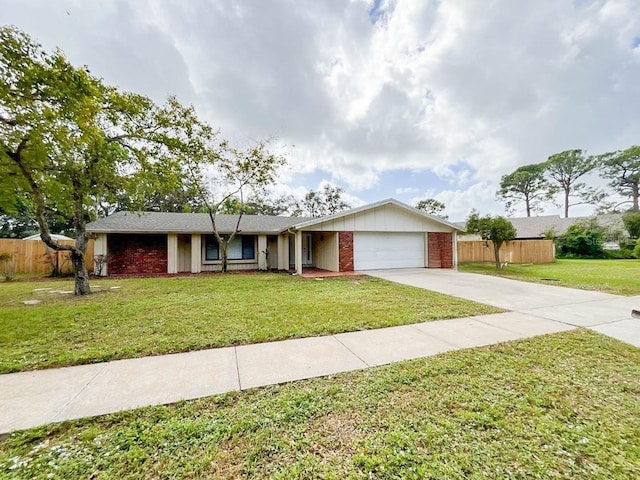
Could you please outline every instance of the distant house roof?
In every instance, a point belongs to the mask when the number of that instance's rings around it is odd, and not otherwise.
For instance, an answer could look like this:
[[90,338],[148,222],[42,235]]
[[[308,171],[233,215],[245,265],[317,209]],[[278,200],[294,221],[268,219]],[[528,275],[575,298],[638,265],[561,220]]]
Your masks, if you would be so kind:
[[[595,218],[601,226],[625,229],[620,214],[606,214],[601,215],[588,217],[578,217],[562,218],[558,215],[539,216],[529,217],[520,217],[508,218],[515,228],[517,232],[516,239],[535,239],[544,238],[544,233],[550,230],[554,231],[556,236],[565,233],[569,227],[579,221]],[[454,223],[464,229],[465,227],[465,222],[456,222]]]
[[[64,235],[60,234],[50,234],[51,238],[56,241],[73,240],[75,240],[74,239]],[[24,240],[29,241],[41,241],[41,238],[40,233],[26,237],[22,239]]]
[[[179,233],[209,233],[213,230],[209,214],[195,213],[146,212],[126,212],[122,211],[87,224],[87,231],[95,233],[164,233],[168,232]],[[240,224],[240,230],[244,233],[270,233],[277,234],[298,222],[307,220],[307,218],[296,217],[247,215],[243,215]],[[234,231],[238,220],[238,215],[216,215],[216,223],[219,233],[230,233]]]

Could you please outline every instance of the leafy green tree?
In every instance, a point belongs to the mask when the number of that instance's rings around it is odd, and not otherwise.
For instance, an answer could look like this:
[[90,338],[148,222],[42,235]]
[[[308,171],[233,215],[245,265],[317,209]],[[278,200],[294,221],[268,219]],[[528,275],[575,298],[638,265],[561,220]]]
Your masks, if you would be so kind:
[[495,194],[505,201],[505,207],[508,212],[513,213],[515,204],[524,202],[527,217],[530,217],[532,212],[539,212],[543,203],[552,201],[554,196],[557,192],[557,188],[548,181],[545,177],[545,164],[541,163],[539,164],[525,165],[518,168],[513,172],[501,178],[500,188]]
[[600,156],[602,172],[603,177],[611,180],[610,186],[623,196],[629,198],[632,205],[632,209],[636,212],[640,212],[639,202],[640,194],[640,146],[633,146],[625,150],[607,153]]
[[[236,149],[223,142],[218,146],[210,146],[208,150],[209,154],[199,161],[196,157],[184,159],[192,181],[197,186],[200,198],[211,221],[212,231],[220,248],[222,272],[226,272],[228,267],[228,246],[240,232],[240,226],[243,215],[250,212],[245,199],[253,192],[258,192],[275,183],[278,169],[286,163],[285,159],[269,150],[267,142],[261,141],[243,151]],[[218,231],[217,216],[225,212],[237,214],[234,230],[230,233]],[[205,170],[212,170],[216,171],[206,186],[202,180],[205,176]]]
[[489,215],[481,217],[477,211],[473,210],[468,218],[466,222],[466,231],[480,236],[485,241],[490,241],[493,246],[496,268],[501,269],[503,265],[500,259],[499,250],[503,244],[514,239],[517,233],[515,228],[509,220],[501,216],[494,217]]
[[296,206],[296,202],[293,196],[289,195],[283,195],[273,198],[269,198],[263,193],[254,193],[249,199],[247,203],[247,207],[252,215],[268,215],[273,216],[286,215],[294,211]]
[[632,238],[640,238],[640,213],[632,210],[626,212],[622,215],[622,219],[626,229],[629,234]]
[[301,203],[296,206],[294,214],[308,216],[316,218],[338,213],[351,208],[351,205],[342,198],[344,191],[341,187],[333,186],[329,184],[325,184],[322,191],[318,191],[310,190],[305,196]]
[[449,217],[443,213],[446,207],[444,203],[437,200],[433,198],[429,198],[418,201],[414,208],[424,211],[429,214],[446,220]]
[[[48,54],[27,35],[11,27],[1,27],[0,33],[0,125],[0,184],[4,207],[10,208],[17,192],[25,192],[32,203],[32,214],[38,225],[42,239],[52,250],[69,250],[75,277],[75,295],[89,294],[89,279],[84,260],[89,235],[85,224],[96,216],[96,205],[104,201],[114,203],[118,195],[134,184],[140,189],[144,185],[158,185],[168,179],[180,179],[182,170],[181,163],[184,158],[202,158],[206,153],[202,145],[214,135],[211,128],[198,121],[192,108],[184,108],[173,98],[160,108],[145,96],[122,92],[105,84],[86,69],[73,67],[59,50]],[[75,245],[61,245],[51,237],[48,212],[52,212],[72,222],[75,235]],[[174,172],[164,178],[147,173],[161,165],[164,172]],[[147,178],[147,182],[139,182],[140,178]]]
[[559,237],[557,243],[559,256],[572,257],[581,257],[600,258],[604,256],[604,251],[603,247],[606,230],[594,219],[587,220],[578,222],[570,226],[564,234]]
[[[564,212],[564,217],[568,219],[570,206],[588,203],[589,204],[596,204],[604,198],[605,194],[599,190],[588,186],[585,183],[577,181],[583,176],[594,170],[598,163],[597,158],[588,156],[581,150],[577,149],[562,152],[557,154],[551,155],[545,164],[545,169],[548,176],[556,182],[563,194]],[[574,201],[570,201],[573,197]]]

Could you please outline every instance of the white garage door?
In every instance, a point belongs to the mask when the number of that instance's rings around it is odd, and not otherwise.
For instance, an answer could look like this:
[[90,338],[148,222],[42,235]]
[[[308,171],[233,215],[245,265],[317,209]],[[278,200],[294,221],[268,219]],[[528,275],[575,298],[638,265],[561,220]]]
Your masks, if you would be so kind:
[[363,270],[397,268],[408,268],[425,267],[425,233],[404,233],[354,232],[354,270]]

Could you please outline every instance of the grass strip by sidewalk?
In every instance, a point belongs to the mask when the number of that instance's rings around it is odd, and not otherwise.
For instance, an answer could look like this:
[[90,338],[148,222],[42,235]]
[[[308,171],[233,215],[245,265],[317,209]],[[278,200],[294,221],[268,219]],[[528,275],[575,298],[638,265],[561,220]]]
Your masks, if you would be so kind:
[[[368,277],[349,277],[314,280],[282,274],[260,273],[254,274],[204,275],[191,277],[95,280],[93,284],[103,286],[107,291],[80,298],[37,290],[44,288],[63,290],[73,289],[70,281],[0,283],[0,373],[97,362],[118,359],[337,333],[497,312],[496,308],[461,299]],[[20,302],[33,298],[42,299],[41,305],[25,305]]]
[[161,407],[153,407],[12,433],[0,446],[0,475],[12,478],[104,478],[289,478],[442,478],[453,479],[516,478],[621,478],[640,478],[640,349],[583,329],[494,346],[446,353],[433,357],[329,377],[223,395]]
[[464,272],[486,274],[532,282],[590,290],[597,290],[609,293],[623,295],[640,295],[640,260],[604,260],[558,259],[555,263],[534,265],[535,264],[509,264],[505,269],[497,270],[494,264],[484,263],[461,264],[458,269]]

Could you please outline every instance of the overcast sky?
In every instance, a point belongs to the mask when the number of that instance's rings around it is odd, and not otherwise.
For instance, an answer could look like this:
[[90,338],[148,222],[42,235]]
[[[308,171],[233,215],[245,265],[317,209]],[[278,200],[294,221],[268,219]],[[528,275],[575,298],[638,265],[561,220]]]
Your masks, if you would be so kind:
[[[390,1],[338,0],[219,0],[99,0],[0,0],[0,23],[17,25],[48,49],[60,47],[75,65],[87,65],[94,74],[123,89],[146,94],[161,103],[170,93],[195,106],[200,115],[221,131],[222,135],[240,146],[262,138],[273,138],[287,153],[290,168],[281,177],[280,191],[301,194],[327,181],[344,188],[355,205],[392,197],[410,204],[429,195],[445,202],[450,219],[463,221],[472,207],[484,212],[505,213],[502,204],[494,200],[499,178],[521,165],[543,161],[551,154],[579,147],[596,154],[640,144],[640,0],[515,0]],[[589,214],[590,208],[577,208],[574,213]],[[546,213],[560,213],[553,206]]]

